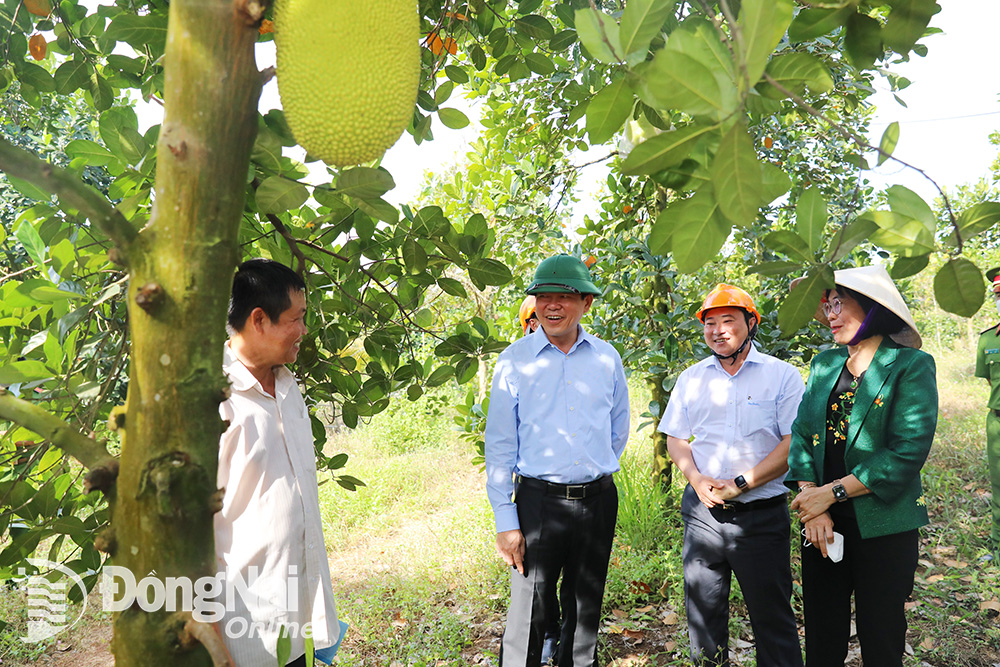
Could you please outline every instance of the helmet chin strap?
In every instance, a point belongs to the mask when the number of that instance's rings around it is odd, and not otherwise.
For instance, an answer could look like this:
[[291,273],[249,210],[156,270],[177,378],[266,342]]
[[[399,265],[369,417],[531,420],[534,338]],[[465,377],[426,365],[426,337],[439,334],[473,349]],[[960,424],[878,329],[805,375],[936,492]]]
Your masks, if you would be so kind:
[[712,350],[713,355],[720,360],[720,364],[726,360],[731,360],[729,365],[735,366],[737,359],[744,351],[751,342],[757,332],[757,324],[755,321],[753,326],[749,331],[747,337],[738,349],[729,355],[721,355]]
[[738,357],[744,352],[751,340],[752,336],[748,335],[748,336],[737,350],[728,355],[721,355],[713,350],[712,353],[716,357],[722,362],[728,359],[731,360],[730,365],[734,366]]

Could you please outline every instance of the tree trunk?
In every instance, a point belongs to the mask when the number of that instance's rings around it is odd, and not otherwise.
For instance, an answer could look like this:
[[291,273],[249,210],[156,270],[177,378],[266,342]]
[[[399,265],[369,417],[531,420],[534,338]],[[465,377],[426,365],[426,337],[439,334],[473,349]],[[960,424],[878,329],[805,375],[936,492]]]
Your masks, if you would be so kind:
[[[219,437],[225,427],[217,412],[229,389],[222,373],[224,326],[233,272],[238,259],[238,233],[243,213],[249,160],[257,129],[257,107],[262,80],[253,59],[262,4],[253,0],[172,0],[165,63],[165,117],[159,138],[155,203],[151,220],[127,255],[131,282],[129,300],[132,345],[130,379],[119,476],[113,513],[112,564],[128,568],[137,580],[146,576],[199,578],[216,574],[213,517],[221,502],[216,486]],[[113,648],[117,666],[211,665],[209,655],[183,629],[185,617],[162,611],[144,611],[136,604],[115,616]]]
[[[672,479],[672,462],[667,451],[667,436],[656,429],[656,425],[654,425],[652,437],[654,458],[654,468],[653,472],[654,480],[659,482],[663,491],[669,489]],[[662,388],[664,375],[651,375],[647,379],[651,392],[651,397],[659,406],[659,413],[657,417],[657,424],[665,409],[669,395]]]

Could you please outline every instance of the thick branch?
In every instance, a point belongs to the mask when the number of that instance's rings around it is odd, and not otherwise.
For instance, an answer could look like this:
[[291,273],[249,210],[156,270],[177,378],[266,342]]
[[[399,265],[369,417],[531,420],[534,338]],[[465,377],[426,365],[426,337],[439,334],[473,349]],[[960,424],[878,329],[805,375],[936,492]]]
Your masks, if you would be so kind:
[[234,662],[217,630],[212,625],[195,620],[188,612],[177,615],[186,618],[180,637],[182,646],[190,647],[196,642],[202,644],[209,654],[215,667],[236,667]]
[[92,471],[101,468],[114,471],[117,467],[117,462],[99,442],[77,431],[65,422],[34,403],[16,397],[5,389],[0,387],[0,418],[14,422],[38,434],[78,460],[82,464]]
[[25,180],[47,192],[56,193],[63,207],[77,210],[86,216],[114,242],[122,256],[127,256],[128,247],[139,236],[136,231],[102,194],[86,184],[69,171],[40,159],[28,152],[15,146],[0,137],[0,169],[8,175]]

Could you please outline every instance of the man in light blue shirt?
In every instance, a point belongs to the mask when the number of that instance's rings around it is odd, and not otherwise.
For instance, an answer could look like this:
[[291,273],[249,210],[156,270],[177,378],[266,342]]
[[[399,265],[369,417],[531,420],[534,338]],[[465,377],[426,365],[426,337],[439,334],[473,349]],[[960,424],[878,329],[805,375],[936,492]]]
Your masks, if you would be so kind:
[[704,338],[714,354],[685,370],[678,378],[658,428],[667,435],[669,455],[689,482],[682,499],[682,517],[685,525],[683,555],[686,607],[693,664],[697,665],[728,666],[728,624],[731,575],[735,572],[748,608],[756,642],[757,667],[799,667],[803,664],[794,614],[791,607],[790,522],[783,481],[786,472],[791,430],[805,387],[800,374],[792,365],[759,352],[752,343],[760,317],[751,296],[738,287],[720,283],[707,297],[697,315],[704,325]]
[[612,346],[585,332],[579,323],[600,291],[593,283],[587,266],[576,257],[561,255],[542,261],[527,292],[534,295],[541,330],[516,341],[500,355],[494,374],[485,437],[487,493],[495,515],[497,553],[511,566],[511,602],[500,653],[501,667],[538,667],[546,624],[558,610],[551,608],[560,572],[563,578],[560,594],[563,618],[556,663],[562,667],[590,667],[596,664],[597,636],[604,587],[617,515],[617,494],[612,478],[629,435],[628,390],[620,356]]

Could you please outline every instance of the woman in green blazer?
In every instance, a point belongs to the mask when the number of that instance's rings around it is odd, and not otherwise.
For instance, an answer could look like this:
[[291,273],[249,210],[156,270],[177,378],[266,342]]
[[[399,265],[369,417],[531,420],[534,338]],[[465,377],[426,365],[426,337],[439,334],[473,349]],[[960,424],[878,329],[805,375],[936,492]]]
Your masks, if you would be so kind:
[[[937,390],[933,357],[918,350],[922,342],[909,311],[884,268],[871,266],[835,272],[836,289],[825,292],[817,318],[829,324],[838,347],[815,356],[806,390],[793,426],[786,484],[800,492],[790,507],[798,512],[803,528],[802,568],[807,667],[843,666],[849,646],[852,592],[855,598],[856,624],[864,664],[874,667],[901,666],[907,625],[903,606],[912,591],[918,553],[918,528],[929,523],[919,475],[931,446],[937,421]],[[842,560],[833,562],[841,543],[834,533],[842,534]]]

